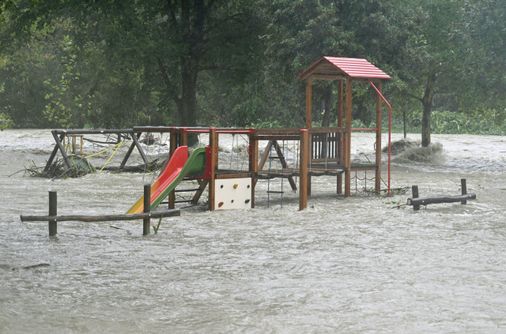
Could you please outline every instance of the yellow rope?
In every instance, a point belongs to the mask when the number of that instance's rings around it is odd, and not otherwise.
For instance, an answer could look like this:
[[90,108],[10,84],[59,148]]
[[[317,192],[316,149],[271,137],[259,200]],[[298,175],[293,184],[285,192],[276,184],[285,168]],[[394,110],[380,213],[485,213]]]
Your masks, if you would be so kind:
[[118,144],[116,144],[111,155],[110,156],[106,161],[100,170],[101,173],[105,167],[109,164],[112,159],[116,154],[119,149],[124,143],[124,141],[120,141]]
[[110,149],[107,147],[103,149],[94,153],[90,154],[85,156],[85,158],[89,158],[97,156],[102,155],[108,151]]

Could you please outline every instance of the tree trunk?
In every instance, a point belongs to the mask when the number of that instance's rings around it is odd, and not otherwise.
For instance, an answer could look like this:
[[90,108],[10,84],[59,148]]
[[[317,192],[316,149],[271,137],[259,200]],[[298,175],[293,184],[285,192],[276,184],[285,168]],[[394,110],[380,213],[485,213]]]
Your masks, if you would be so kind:
[[422,127],[421,131],[422,143],[422,147],[427,147],[431,142],[431,125],[430,127],[431,120],[432,104],[433,106],[434,89],[437,76],[435,72],[429,74],[426,84],[424,94],[422,98],[423,113],[422,116]]
[[197,103],[196,99],[197,89],[197,75],[198,71],[197,67],[192,60],[182,59],[181,62],[181,77],[182,81],[181,96],[178,105],[178,118],[182,126],[195,126],[197,122],[196,115]]

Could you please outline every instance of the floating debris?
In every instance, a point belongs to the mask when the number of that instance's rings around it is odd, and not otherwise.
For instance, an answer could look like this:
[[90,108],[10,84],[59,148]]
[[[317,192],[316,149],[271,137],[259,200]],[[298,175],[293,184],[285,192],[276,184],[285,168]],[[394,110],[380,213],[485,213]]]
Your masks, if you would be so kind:
[[67,167],[63,159],[56,159],[48,168],[36,166],[32,160],[32,166],[25,167],[25,173],[33,177],[56,178],[64,178],[71,177],[73,178],[83,176],[95,172],[95,168],[89,163],[87,159],[81,156],[75,155],[69,155],[68,159],[72,168]]

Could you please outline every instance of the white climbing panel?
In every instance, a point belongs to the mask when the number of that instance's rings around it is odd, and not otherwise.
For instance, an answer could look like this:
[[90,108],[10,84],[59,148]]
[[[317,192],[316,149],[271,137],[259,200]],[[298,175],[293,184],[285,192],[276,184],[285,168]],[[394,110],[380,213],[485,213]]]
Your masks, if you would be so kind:
[[215,210],[234,209],[246,209],[251,208],[251,178],[235,178],[231,179],[216,179],[215,184]]

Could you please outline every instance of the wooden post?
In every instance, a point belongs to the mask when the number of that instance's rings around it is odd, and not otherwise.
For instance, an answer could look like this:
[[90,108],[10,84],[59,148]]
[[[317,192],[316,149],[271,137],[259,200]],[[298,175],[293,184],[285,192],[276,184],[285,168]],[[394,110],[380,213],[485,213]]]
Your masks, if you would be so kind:
[[[412,198],[418,198],[419,196],[418,186],[417,185],[413,185],[412,188]],[[416,211],[420,209],[420,205],[413,205],[413,209]]]
[[[379,195],[381,188],[381,172],[382,150],[381,138],[382,132],[382,101],[380,96],[376,93],[376,153],[376,158],[375,165],[376,163],[375,174],[375,192]],[[382,87],[381,82],[379,82],[377,88],[381,93]]]
[[[337,127],[342,130],[343,122],[343,92],[344,94],[343,85],[343,81],[339,79],[338,88],[338,94],[337,117]],[[337,160],[338,166],[343,164],[343,132],[337,132],[338,140],[336,144],[337,154]],[[337,194],[342,194],[342,174],[337,174]]]
[[188,132],[183,127],[181,134],[181,141],[180,145],[183,146],[187,146],[188,144]]
[[251,208],[255,208],[255,188],[257,180],[258,174],[258,158],[259,154],[258,141],[254,132],[253,133],[253,129],[249,136],[249,171],[251,175],[252,182],[251,183]]
[[[308,162],[306,165],[308,169],[311,164],[312,166],[313,152],[313,135],[308,129],[308,154],[307,152],[308,158]],[[307,196],[309,197],[311,196],[312,182],[310,174],[308,170],[307,175]]]
[[309,133],[308,129],[300,129],[300,161],[299,174],[300,172],[299,181],[299,210],[303,210],[307,208],[308,192],[308,174],[309,152],[310,151],[309,144]]
[[[55,191],[49,191],[49,210],[48,215],[51,216],[57,216],[57,192]],[[57,233],[57,223],[56,219],[48,220],[48,224],[49,236],[55,236]]]
[[[467,188],[466,179],[462,178],[461,181],[461,193],[462,195],[466,195],[467,193]],[[466,201],[465,199],[461,201],[461,204],[467,204],[467,199]]]
[[[145,184],[144,187],[144,201],[143,206],[144,204],[143,212],[146,213],[150,213],[150,206],[151,188],[150,184]],[[148,216],[143,218],[143,235],[149,235],[150,233],[150,217]]]
[[76,154],[76,135],[71,135],[71,148],[72,154]]
[[218,161],[218,134],[216,128],[212,127],[210,130],[209,137],[211,154],[210,161],[210,173],[211,173],[209,181],[209,210],[214,212],[215,208],[215,186],[216,172]]
[[344,152],[344,161],[345,183],[345,196],[351,196],[351,136],[352,114],[352,81],[349,77],[346,82],[346,91],[345,130],[344,135],[345,139]]
[[308,128],[308,129],[312,127],[312,79],[308,78],[306,82],[306,128]]
[[[177,147],[177,134],[176,129],[171,129],[170,134],[170,136],[169,141],[170,139],[169,148],[169,156],[167,160],[167,164]],[[168,208],[170,209],[174,209],[175,207],[175,203],[176,195],[175,197],[175,192],[174,190],[169,193],[168,198]]]

